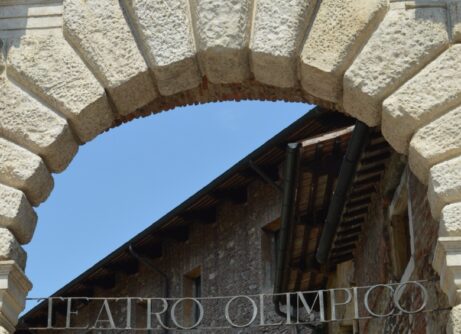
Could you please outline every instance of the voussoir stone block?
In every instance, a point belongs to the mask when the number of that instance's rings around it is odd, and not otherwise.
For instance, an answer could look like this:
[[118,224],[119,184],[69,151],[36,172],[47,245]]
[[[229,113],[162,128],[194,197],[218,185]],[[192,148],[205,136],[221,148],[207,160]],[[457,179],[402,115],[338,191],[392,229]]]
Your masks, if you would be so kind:
[[412,171],[422,182],[426,184],[430,167],[445,160],[448,160],[461,154],[461,107],[458,107],[417,131],[410,142],[409,155],[409,164]]
[[16,188],[23,191],[26,195],[31,204],[37,206],[47,198],[53,187],[53,179],[50,174],[41,158],[25,149],[0,137],[0,182],[8,186]]
[[442,209],[449,204],[461,201],[461,157],[456,157],[456,158],[443,162],[432,167],[430,173],[428,191],[428,197],[433,217],[437,219],[440,217]]
[[27,200],[23,192],[13,188],[0,184],[0,227],[8,228],[14,235],[21,244],[27,244],[31,239],[34,232],[37,220],[36,214]]
[[461,202],[450,204],[442,208],[441,220],[440,218],[439,236],[443,237],[446,236],[452,236],[461,237]]
[[447,326],[446,333],[449,334],[456,334],[461,333],[461,305],[457,305],[451,309]]
[[81,56],[96,76],[108,90],[120,115],[126,115],[154,100],[157,95],[149,70],[137,46],[136,42],[126,21],[119,1],[107,0],[64,0],[64,35]]
[[248,52],[251,24],[251,18],[253,3],[251,0],[230,0],[226,1],[216,0],[191,0],[191,12],[194,23],[197,47],[199,54],[200,64],[203,72],[212,83],[237,83],[249,78],[250,74]]
[[256,3],[253,26],[252,39],[250,43],[251,59],[252,70],[257,80],[265,84],[286,88],[295,86],[297,82],[297,57],[306,33],[308,23],[316,4],[316,0],[288,0],[284,1],[274,0],[258,0]]
[[342,92],[342,84],[344,73],[352,63],[361,48],[381,21],[388,9],[388,0],[323,0],[321,2],[308,36],[302,50],[300,62],[301,62],[300,72],[302,86],[308,93],[322,99],[334,102],[339,102]]
[[63,114],[69,121],[81,141],[85,142],[90,140],[111,126],[113,119],[113,115],[103,88],[68,43],[60,36],[27,36],[15,42],[8,52],[8,75],[12,77],[22,85],[39,96],[57,111]]
[[59,116],[54,112],[43,105],[29,95],[21,89],[13,84],[4,77],[0,77],[0,136],[10,140],[24,147],[43,158],[49,170],[53,172],[59,172],[64,170],[70,162],[78,149],[78,145],[73,136],[65,119]]
[[391,3],[391,7],[384,19],[344,76],[344,97],[343,101],[345,112],[357,118],[371,126],[377,126],[381,120],[382,102],[396,90],[448,47],[449,43],[447,28],[447,12],[445,8],[435,6],[431,7],[424,6],[412,9],[406,8],[405,2]]
[[24,269],[26,263],[27,255],[21,246],[16,240],[14,236],[8,229],[0,227],[0,261],[4,261],[11,260],[15,261],[18,266],[22,269]]
[[383,102],[382,127],[382,132],[384,136],[393,147],[400,153],[407,153],[409,143],[414,133],[420,128],[434,120],[453,108],[461,104],[461,45],[454,45],[447,50],[435,60]]
[[192,23],[190,17],[188,0],[125,0],[127,9],[140,37],[149,67],[154,71],[159,91],[163,95],[170,95],[196,87],[201,81],[201,77],[196,56],[196,51]]

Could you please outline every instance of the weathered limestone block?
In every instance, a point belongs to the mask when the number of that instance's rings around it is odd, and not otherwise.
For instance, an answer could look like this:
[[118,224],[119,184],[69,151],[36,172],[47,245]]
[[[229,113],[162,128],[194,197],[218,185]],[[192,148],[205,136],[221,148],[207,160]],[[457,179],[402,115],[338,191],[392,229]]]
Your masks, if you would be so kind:
[[0,182],[6,185],[22,190],[26,195],[31,204],[37,206],[47,198],[53,187],[53,180],[41,158],[25,149],[0,137]]
[[449,334],[454,334],[461,333],[461,305],[456,306],[451,309],[449,319],[447,326],[446,333]]
[[103,88],[75,52],[62,37],[54,36],[27,36],[18,41],[10,48],[8,56],[8,75],[12,77],[22,85],[40,97],[56,110],[66,116],[82,142],[87,142],[108,128],[112,124],[113,116]]
[[78,146],[70,131],[66,120],[44,106],[22,90],[4,78],[0,77],[0,136],[8,139],[26,148],[42,157],[50,171],[55,172],[59,172],[65,169],[72,159],[78,150]]
[[252,38],[250,46],[251,54],[251,62],[252,70],[257,80],[266,84],[279,87],[291,87],[295,86],[298,80],[296,70],[297,56],[306,33],[307,26],[316,2],[315,0],[289,0],[285,1],[273,0],[258,0],[256,3],[256,11],[254,15]]
[[250,74],[249,67],[248,48],[249,44],[251,19],[253,1],[249,0],[230,0],[226,1],[216,0],[191,0],[191,7],[192,17],[194,21],[194,26],[196,30],[196,41],[200,59],[200,63],[202,70],[212,83],[233,83],[240,82],[248,78]]
[[388,0],[322,0],[320,6],[301,53],[301,63],[300,72],[302,86],[308,93],[322,99],[334,102],[339,102],[342,92],[342,83],[344,74],[357,55],[360,49],[381,21],[388,9]]
[[34,232],[37,220],[37,216],[22,192],[16,189],[0,184],[0,227],[8,228],[22,245],[30,242]]
[[461,202],[448,205],[443,208],[440,223],[439,232],[439,236],[443,237],[444,236],[452,236],[461,237]]
[[451,26],[452,35],[452,39],[454,43],[461,43],[461,2],[458,0],[451,0],[448,6],[450,12],[450,16],[452,27]]
[[16,324],[17,324],[19,315],[25,306],[25,301],[27,294],[31,289],[32,285],[25,275],[23,271],[14,261],[8,260],[10,261],[0,261],[0,333],[14,333]]
[[461,45],[456,45],[451,47],[430,64],[387,99],[383,102],[382,127],[382,132],[384,136],[393,147],[400,153],[407,153],[409,143],[413,135],[417,130],[461,103]]
[[126,7],[139,34],[149,67],[154,71],[160,94],[169,95],[196,87],[201,82],[201,77],[196,56],[196,51],[192,23],[190,19],[188,0],[126,0]]
[[26,253],[14,237],[14,236],[8,229],[0,227],[0,261],[6,261],[11,260],[15,261],[20,268],[24,270],[25,266],[27,255]]
[[413,76],[427,64],[434,59],[448,46],[449,40],[447,30],[447,16],[446,9],[438,7],[424,7],[406,10],[404,2],[390,4],[391,8],[360,54],[346,73],[344,79],[344,108],[346,112],[373,127],[381,122],[381,105],[382,101]]
[[433,217],[437,219],[439,218],[443,207],[449,204],[461,201],[461,156],[453,159],[446,161],[432,167],[430,173],[428,192],[428,197]]
[[64,0],[64,34],[89,66],[95,75],[109,91],[112,98],[119,112],[124,116],[155,99],[156,93],[149,71],[145,62],[139,51],[118,1],[108,0],[88,0],[84,2],[77,0]]
[[412,172],[426,185],[429,171],[432,166],[443,161],[448,160],[461,154],[461,107],[453,110],[417,131],[410,142],[409,155],[409,162]]

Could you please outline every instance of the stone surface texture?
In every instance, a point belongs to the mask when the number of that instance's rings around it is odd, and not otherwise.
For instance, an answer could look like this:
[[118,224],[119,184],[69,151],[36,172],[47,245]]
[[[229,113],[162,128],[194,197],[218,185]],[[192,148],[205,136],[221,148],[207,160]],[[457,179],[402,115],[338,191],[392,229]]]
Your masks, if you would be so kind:
[[66,120],[55,113],[36,100],[24,91],[10,82],[5,78],[0,77],[0,135],[26,148],[42,157],[50,170],[54,172],[59,172],[65,169],[77,151],[78,146],[72,135]]
[[458,305],[452,309],[450,313],[450,317],[447,326],[447,333],[461,333],[461,305]]
[[227,1],[213,0],[191,0],[191,10],[195,31],[197,47],[199,54],[200,64],[203,72],[212,83],[238,83],[250,77],[249,66],[248,51],[253,4],[253,0],[231,0]]
[[461,202],[448,205],[443,208],[440,222],[439,235],[440,237],[448,236],[452,236],[461,237],[461,220],[458,218],[461,217]]
[[389,11],[382,22],[346,73],[344,79],[344,109],[348,114],[360,119],[371,126],[379,125],[381,118],[381,103],[404,83],[440,54],[447,47],[449,42],[447,30],[447,9],[436,7],[422,7],[414,9],[406,9],[404,2],[399,3],[392,3]]
[[431,206],[432,215],[437,218],[439,218],[442,210],[445,205],[461,201],[461,157],[458,157],[438,164],[431,168],[430,172],[428,196]]
[[198,65],[193,27],[190,20],[189,5],[188,0],[126,0],[126,7],[139,34],[149,67],[154,71],[156,80],[160,93],[164,95],[171,95],[197,86],[202,81]]
[[32,205],[37,205],[46,200],[53,187],[53,180],[45,165],[40,157],[30,152],[23,148],[0,137],[0,183],[16,188],[23,191]]
[[[374,127],[382,121],[382,133],[397,151],[409,155],[411,168],[421,181],[428,182],[428,198],[434,218],[443,220],[433,266],[441,276],[441,285],[453,305],[460,302],[458,281],[461,281],[461,237],[455,233],[451,223],[461,214],[451,206],[461,201],[460,115],[461,95],[461,4],[456,0],[422,2],[375,0],[285,0],[231,0],[227,1],[207,0],[67,0],[63,3],[45,0],[9,0],[0,4],[0,172],[0,256],[2,260],[13,259],[23,268],[26,255],[19,245],[30,240],[36,218],[30,204],[37,205],[47,198],[52,186],[51,172],[61,172],[67,167],[81,144],[109,128],[139,117],[189,104],[229,100],[254,99],[308,102],[345,112]],[[11,326],[0,311],[0,326]]]
[[103,88],[93,76],[80,58],[62,37],[49,36],[37,37],[28,36],[19,40],[10,48],[8,56],[9,67],[8,74],[23,86],[29,89],[49,104],[55,110],[66,116],[82,142],[90,140],[111,126],[113,120],[113,116]]
[[452,108],[461,104],[461,45],[455,45],[451,47],[414,77],[406,83],[383,103],[382,126],[382,130],[383,134],[390,144],[400,153],[407,153],[409,143],[413,134],[420,128],[427,124]]
[[35,213],[24,194],[20,191],[10,187],[6,186],[0,184],[0,226],[3,228],[8,228],[14,235],[18,241],[22,244],[28,243],[31,239],[36,225],[37,217]]
[[[21,246],[16,240],[13,235],[8,229],[0,227],[0,261],[4,261],[13,260],[21,269],[25,268],[26,259],[27,257],[26,253]],[[22,303],[22,301],[18,299],[17,303]]]
[[88,0],[84,2],[77,0],[64,0],[64,35],[78,51],[95,75],[109,91],[114,102],[120,114],[125,115],[154,100],[157,95],[147,66],[138,48],[118,1],[108,0]]
[[461,154],[461,107],[458,107],[420,129],[413,137],[410,144],[409,153],[409,163],[412,170],[419,178],[422,182],[427,183],[429,169],[434,165],[443,161],[448,160]]
[[303,40],[305,36],[310,16],[315,6],[316,1],[312,0],[289,0],[285,1],[271,0],[258,0],[256,3],[253,26],[252,39],[250,44],[251,54],[251,62],[252,70],[257,80],[263,83],[279,87],[293,87],[297,82],[296,66],[297,56]]
[[388,0],[324,0],[320,2],[320,6],[303,48],[300,56],[301,66],[300,70],[301,82],[304,89],[319,98],[338,103],[342,95],[342,82],[345,71],[352,63],[361,48],[381,21],[388,9]]

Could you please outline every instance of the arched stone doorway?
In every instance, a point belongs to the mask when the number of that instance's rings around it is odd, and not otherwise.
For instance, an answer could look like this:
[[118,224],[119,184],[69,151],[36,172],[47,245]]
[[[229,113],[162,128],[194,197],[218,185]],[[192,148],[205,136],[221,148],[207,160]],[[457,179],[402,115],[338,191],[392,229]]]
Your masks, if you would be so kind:
[[51,173],[63,171],[76,153],[79,146],[112,127],[138,117],[188,104],[245,99],[304,101],[344,112],[372,126],[380,126],[385,137],[398,152],[408,154],[410,167],[421,182],[427,184],[432,213],[441,223],[434,266],[441,276],[441,285],[453,305],[459,304],[457,260],[461,243],[459,224],[461,193],[461,141],[459,129],[461,121],[461,4],[455,0],[390,2],[386,0],[296,0],[284,2],[269,0],[238,0],[225,2],[209,0],[184,1],[108,0],[23,1],[11,0],[0,5],[3,21],[0,30],[2,49],[0,56],[0,143],[1,147],[0,186],[1,256],[12,302],[3,301],[2,316],[4,326],[11,328],[19,311],[29,284],[20,268],[25,265],[25,254],[20,245],[31,239],[37,218],[32,208],[45,200],[52,189]]

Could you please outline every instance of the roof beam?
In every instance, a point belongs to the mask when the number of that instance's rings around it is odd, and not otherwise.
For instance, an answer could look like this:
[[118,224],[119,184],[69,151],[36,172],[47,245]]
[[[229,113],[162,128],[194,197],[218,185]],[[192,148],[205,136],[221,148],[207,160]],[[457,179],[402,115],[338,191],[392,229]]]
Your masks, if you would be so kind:
[[188,240],[189,238],[189,227],[187,226],[179,226],[171,228],[170,228],[163,230],[160,231],[156,233],[154,233],[162,238],[167,238],[176,241],[180,242],[184,242]]
[[239,188],[215,189],[211,194],[211,196],[212,196],[218,200],[229,200],[233,202],[235,204],[242,204],[246,203],[248,198],[247,187],[241,187]]
[[326,141],[340,137],[347,134],[351,134],[353,131],[355,126],[354,125],[343,129],[327,133],[316,137],[310,138],[301,142],[301,144],[303,148],[309,146],[315,145]]
[[198,210],[190,210],[180,214],[183,220],[188,221],[197,222],[205,224],[212,224],[216,222],[217,220],[217,212],[216,207],[209,207],[211,208],[206,208]]
[[149,243],[136,247],[136,252],[142,256],[147,257],[153,259],[162,257],[163,254],[162,249],[162,244],[161,242],[158,242],[154,243]]
[[139,270],[139,264],[137,260],[131,257],[129,258],[131,259],[122,261],[110,263],[106,265],[105,264],[105,269],[115,272],[121,272],[129,276],[135,274],[140,271]]
[[116,279],[114,274],[110,275],[107,275],[102,277],[91,279],[82,283],[83,284],[89,287],[93,286],[106,290],[114,288],[116,284]]

